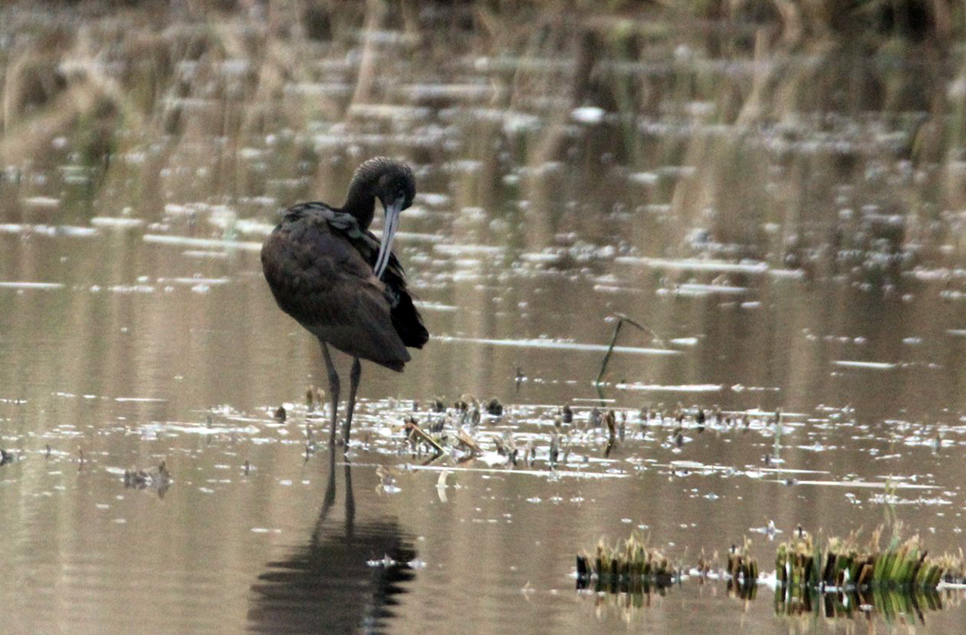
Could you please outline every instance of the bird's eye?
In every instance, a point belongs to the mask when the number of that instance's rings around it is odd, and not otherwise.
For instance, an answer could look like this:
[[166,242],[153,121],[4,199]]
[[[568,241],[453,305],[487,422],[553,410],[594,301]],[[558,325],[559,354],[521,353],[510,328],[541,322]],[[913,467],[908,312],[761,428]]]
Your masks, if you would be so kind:
[[405,192],[404,190],[400,188],[397,192],[397,198],[405,198]]

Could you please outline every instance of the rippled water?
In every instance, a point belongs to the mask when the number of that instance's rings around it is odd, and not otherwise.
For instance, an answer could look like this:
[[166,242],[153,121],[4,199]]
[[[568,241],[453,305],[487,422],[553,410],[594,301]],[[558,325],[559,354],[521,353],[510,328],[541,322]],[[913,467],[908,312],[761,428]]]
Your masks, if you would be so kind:
[[[637,529],[683,567],[750,537],[763,572],[773,567],[775,545],[762,528],[841,535],[899,521],[937,554],[963,546],[964,355],[963,161],[952,124],[958,55],[916,61],[914,50],[889,61],[840,49],[794,52],[749,26],[693,32],[643,20],[625,42],[605,23],[541,20],[545,39],[486,40],[481,25],[436,27],[429,12],[413,33],[375,11],[364,30],[334,28],[331,41],[292,40],[280,26],[237,17],[209,33],[190,20],[146,39],[101,19],[72,37],[62,31],[69,14],[7,14],[6,64],[18,78],[17,56],[33,51],[37,72],[64,80],[31,88],[7,110],[0,195],[0,446],[12,454],[0,468],[0,592],[4,632],[546,632],[830,632],[911,623],[922,633],[957,632],[966,617],[960,590],[942,591],[942,608],[896,617],[877,607],[851,617],[785,616],[764,584],[753,600],[735,599],[721,580],[694,580],[639,598],[576,591],[574,555]],[[262,277],[257,251],[281,208],[309,197],[339,203],[355,164],[384,152],[413,163],[420,192],[395,242],[433,338],[401,375],[364,364],[360,408],[350,450],[330,453],[325,443],[326,413],[306,407],[307,387],[325,384],[318,344],[277,308]],[[465,428],[484,452],[476,458],[455,447],[442,459],[410,448],[402,426],[409,415],[454,437],[462,417],[450,405],[463,395],[502,401],[506,412]],[[619,312],[649,327],[654,337],[624,323],[599,391],[594,385]],[[594,407],[615,410],[623,437],[614,444],[591,420]],[[576,423],[562,427],[560,461],[549,459],[562,405],[572,405]],[[815,81],[842,76],[858,58],[848,96]],[[810,82],[834,105],[819,113],[812,97],[788,98]],[[496,451],[500,443],[519,447],[516,466]],[[136,487],[124,487],[127,469],[146,471]],[[287,64],[294,54],[312,55],[298,74]],[[163,460],[172,480],[160,488],[154,472]],[[698,409],[722,415],[698,426]],[[94,56],[107,32],[119,40]],[[31,29],[60,33],[40,42]],[[450,411],[430,412],[437,397]]]

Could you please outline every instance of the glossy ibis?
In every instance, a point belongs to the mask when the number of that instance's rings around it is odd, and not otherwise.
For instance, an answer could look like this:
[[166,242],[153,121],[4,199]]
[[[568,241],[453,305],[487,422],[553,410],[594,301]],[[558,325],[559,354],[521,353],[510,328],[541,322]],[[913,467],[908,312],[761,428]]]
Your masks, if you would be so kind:
[[[344,205],[340,209],[320,202],[302,203],[286,210],[283,219],[266,240],[261,251],[263,272],[279,307],[319,339],[328,375],[331,404],[331,426],[330,445],[335,443],[340,382],[329,351],[329,344],[354,358],[343,438],[348,443],[361,369],[361,358],[400,372],[411,357],[406,347],[421,348],[428,341],[429,335],[408,291],[402,267],[391,250],[401,211],[411,206],[415,193],[414,176],[409,166],[381,156],[362,163],[352,178]],[[381,241],[368,230],[374,215],[376,198],[385,209],[385,223]]]

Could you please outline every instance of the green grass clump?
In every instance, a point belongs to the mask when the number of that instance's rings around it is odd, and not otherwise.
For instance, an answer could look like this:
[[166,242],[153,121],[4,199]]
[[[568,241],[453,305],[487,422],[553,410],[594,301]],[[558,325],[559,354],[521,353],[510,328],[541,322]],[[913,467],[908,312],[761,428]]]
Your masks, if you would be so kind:
[[749,555],[751,541],[746,538],[742,547],[733,546],[728,554],[727,563],[727,571],[731,578],[731,581],[735,587],[744,588],[752,587],[757,584],[758,572],[758,565],[756,560]]
[[576,557],[578,588],[587,588],[591,581],[595,581],[597,590],[602,591],[609,589],[613,592],[636,592],[651,586],[663,587],[669,586],[680,579],[680,570],[656,549],[648,547],[643,539],[635,533],[611,546],[600,540],[593,554],[585,552]]
[[962,579],[963,573],[963,556],[946,555],[939,557],[929,556],[918,534],[904,541],[896,534],[885,549],[879,549],[881,529],[874,532],[868,544],[863,548],[859,547],[856,533],[844,538],[830,537],[824,549],[815,544],[811,535],[801,532],[778,547],[776,558],[776,577],[783,587],[808,587],[816,589],[835,587],[842,589],[935,589],[942,580]]

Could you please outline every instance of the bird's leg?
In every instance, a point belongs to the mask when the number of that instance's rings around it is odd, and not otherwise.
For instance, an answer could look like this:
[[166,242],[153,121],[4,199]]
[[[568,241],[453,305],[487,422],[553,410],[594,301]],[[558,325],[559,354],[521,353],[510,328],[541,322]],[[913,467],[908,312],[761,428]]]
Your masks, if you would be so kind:
[[347,539],[350,543],[354,535],[354,527],[355,509],[354,496],[351,475],[352,466],[350,462],[346,461],[345,466],[345,485],[346,489],[345,502],[345,533]]
[[321,346],[328,376],[331,404],[331,423],[330,446],[334,446],[335,442],[337,422],[337,411],[340,387],[340,382],[338,374],[333,363],[326,343],[321,340]]
[[360,359],[356,356],[353,363],[350,374],[350,387],[347,408],[347,415],[344,427],[344,442],[347,448],[349,440],[352,420],[355,405],[357,390],[361,374],[361,364]]

